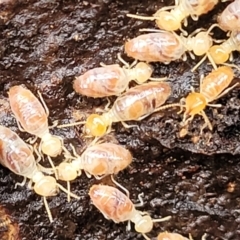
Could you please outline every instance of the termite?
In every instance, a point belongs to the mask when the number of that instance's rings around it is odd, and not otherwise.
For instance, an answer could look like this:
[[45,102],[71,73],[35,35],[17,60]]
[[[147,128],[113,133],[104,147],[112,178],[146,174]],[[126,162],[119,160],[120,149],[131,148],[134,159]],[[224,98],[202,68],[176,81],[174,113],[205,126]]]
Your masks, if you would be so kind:
[[236,31],[232,32],[228,40],[224,41],[222,44],[218,45],[213,45],[209,50],[209,59],[213,66],[214,64],[220,64],[225,63],[230,57],[231,59],[231,53],[234,51],[240,51],[240,31]]
[[31,91],[21,86],[15,86],[11,87],[8,93],[9,95],[9,99],[11,108],[15,116],[20,130],[25,131],[40,138],[41,138],[40,148],[43,153],[51,157],[55,157],[61,153],[63,148],[64,148],[62,139],[49,133],[48,119],[49,111],[41,96],[42,104],[40,102],[34,95]]
[[[175,6],[165,7],[164,7],[160,9],[151,17],[134,15],[135,14],[127,14],[128,17],[137,18],[137,19],[146,20],[156,20],[156,25],[161,29],[168,31],[175,31],[179,29],[180,29],[184,32],[181,27],[182,21],[185,20],[185,24],[183,25],[187,25],[187,19],[186,19],[189,15],[191,16],[193,20],[197,21],[200,15],[208,13],[218,2],[218,0],[198,0],[194,1],[190,0],[177,0],[179,1],[175,1]],[[168,9],[172,9],[171,11],[167,11],[165,10],[170,10]]]
[[239,12],[240,6],[240,0],[235,0],[227,6],[224,10],[219,16],[217,20],[219,25],[223,31],[240,31],[240,10]]
[[[4,127],[5,126],[0,126],[0,163],[16,174],[24,177],[24,180],[22,184],[16,184],[21,185],[25,184],[26,178],[30,179],[34,183],[33,190],[39,195],[43,197],[44,202],[48,215],[50,222],[54,221],[53,220],[51,213],[46,200],[46,197],[53,196],[57,194],[59,189],[60,189],[68,194],[67,190],[55,181],[57,180],[51,176],[45,176],[38,168],[34,157],[32,151],[29,147],[18,135],[8,128]],[[73,194],[69,192],[73,198],[80,198]]]
[[[202,31],[200,28],[187,37],[180,35],[179,37],[176,33],[164,31],[160,31],[155,33],[150,33],[141,35],[126,42],[124,48],[125,52],[128,56],[141,61],[152,62],[159,62],[168,63],[175,60],[181,59],[186,60],[186,52],[189,52],[190,56],[194,59],[194,55],[201,56],[208,53],[209,48],[211,47],[213,42],[212,38],[209,33],[213,29],[211,28],[207,31]],[[195,54],[193,55],[191,54],[191,50]],[[196,32],[197,34],[193,36]]]
[[103,135],[109,130],[108,128],[112,123],[117,122],[121,122],[126,128],[128,125],[124,123],[126,121],[135,120],[139,121],[150,115],[157,108],[164,104],[171,94],[171,88],[169,84],[165,82],[150,82],[145,84],[134,87],[130,89],[121,96],[117,98],[110,110],[106,112],[101,115],[95,114],[91,114],[87,119],[85,124],[86,132],[92,136],[98,137]]
[[[170,216],[164,218],[158,219],[152,219],[148,213],[139,211],[135,207],[143,205],[143,202],[139,195],[140,204],[134,205],[130,199],[124,194],[120,191],[117,188],[105,185],[93,185],[90,189],[89,194],[92,201],[95,207],[97,207],[99,211],[103,214],[106,219],[110,219],[117,223],[127,221],[132,221],[135,225],[135,230],[145,236],[145,234],[151,231],[153,227],[153,223],[158,222],[166,221],[170,219]],[[131,228],[130,224],[128,224],[128,230],[132,229]]]
[[83,152],[80,157],[72,146],[75,158],[72,162],[68,163],[69,162],[63,162],[56,168],[58,173],[58,178],[61,180],[68,181],[68,190],[70,193],[70,186],[69,182],[75,179],[81,175],[81,170],[84,170],[88,177],[92,175],[97,178],[108,175],[116,174],[120,171],[124,169],[131,164],[132,160],[132,156],[130,152],[126,149],[120,145],[112,143],[98,143],[89,147]]
[[[151,77],[153,70],[149,64],[142,62],[137,63],[137,65],[130,65],[123,60],[119,54],[118,55],[119,60],[124,63],[125,67],[121,67],[117,64],[111,65],[105,65],[102,67],[92,69],[88,71],[74,80],[73,85],[74,90],[78,93],[87,96],[97,98],[111,96],[115,95],[118,96],[124,91],[128,88],[128,85],[131,80],[133,80],[139,84],[146,82]],[[158,80],[163,80],[167,78],[165,78]]]
[[218,107],[222,106],[218,104],[211,104],[209,103],[220,98],[231,90],[239,84],[237,83],[230,87],[228,87],[232,81],[234,77],[234,73],[231,67],[227,66],[222,66],[214,70],[205,77],[202,76],[200,80],[200,92],[195,92],[192,88],[192,92],[188,94],[186,98],[181,99],[180,104],[172,104],[168,106],[165,106],[165,109],[169,107],[179,106],[183,109],[180,112],[185,108],[182,124],[185,126],[188,122],[192,121],[196,114],[201,115],[204,119],[205,123],[201,129],[201,133],[204,128],[207,127],[211,130],[213,129],[212,125],[204,111],[204,110],[207,107],[205,106]]
[[[176,233],[163,232],[159,234],[157,238],[157,240],[193,240],[192,236],[190,235],[192,234],[189,234],[189,238],[184,237],[181,235],[177,233]],[[207,234],[204,234],[201,239],[202,240],[206,240],[206,238]],[[145,239],[149,240],[151,239],[147,238]]]

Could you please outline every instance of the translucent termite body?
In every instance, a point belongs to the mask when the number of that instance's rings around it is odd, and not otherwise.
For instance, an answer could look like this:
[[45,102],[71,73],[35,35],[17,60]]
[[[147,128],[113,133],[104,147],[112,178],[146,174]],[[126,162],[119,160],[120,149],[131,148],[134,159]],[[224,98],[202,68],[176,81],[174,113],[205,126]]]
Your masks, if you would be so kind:
[[207,53],[209,49],[212,45],[212,39],[208,32],[201,31],[194,36],[183,37],[171,32],[161,31],[162,32],[144,34],[130,40],[125,43],[125,52],[128,56],[141,61],[152,62],[161,62],[168,63],[182,58],[186,61],[186,57],[184,54],[191,51],[197,56],[201,56]]
[[157,240],[189,240],[188,238],[184,237],[181,235],[177,233],[176,233],[162,232],[164,233],[160,233],[157,238]]
[[16,174],[24,177],[30,179],[34,183],[33,190],[39,195],[43,197],[45,205],[50,220],[52,223],[52,216],[49,209],[46,201],[46,197],[56,195],[60,189],[66,192],[64,188],[56,182],[55,178],[50,176],[46,176],[41,172],[38,169],[35,159],[31,150],[25,142],[15,133],[9,129],[3,126],[0,126],[0,163]]
[[153,71],[152,67],[146,63],[140,62],[133,68],[123,68],[116,64],[112,65],[108,65],[101,67],[92,69],[88,71],[74,80],[73,85],[74,90],[78,93],[87,96],[97,98],[105,97],[115,95],[119,96],[123,91],[127,89],[129,82],[132,80],[136,81],[139,84],[143,83],[150,78]]
[[[212,130],[212,126],[209,120],[204,111],[206,106],[219,107],[219,105],[209,103],[221,97],[226,94],[238,84],[237,83],[231,87],[228,87],[232,81],[234,77],[234,72],[229,66],[223,66],[213,70],[210,74],[203,78],[200,84],[200,92],[194,92],[190,93],[185,99],[182,99],[184,103],[185,110],[183,119],[183,123],[185,124],[193,119],[196,114],[203,116],[205,123],[202,128],[203,130],[207,125],[211,131]],[[187,119],[188,115],[190,117]]]
[[170,95],[171,93],[171,88],[169,84],[165,82],[150,82],[131,88],[121,96],[117,98],[114,104],[110,110],[105,113],[101,115],[95,114],[91,114],[87,119],[85,125],[87,132],[88,133],[93,136],[100,136],[104,135],[107,131],[107,127],[110,126],[114,122],[121,122],[124,124],[125,121],[136,120],[140,120],[144,118],[153,113],[155,109],[163,105]]
[[102,185],[93,185],[90,189],[89,194],[91,199],[93,203],[99,210],[103,214],[105,218],[113,220],[116,223],[122,222],[130,220],[135,224],[135,230],[140,233],[144,234],[149,232],[152,230],[154,222],[158,222],[165,221],[169,219],[169,217],[164,218],[160,219],[152,219],[147,213],[136,210],[135,206],[129,198],[124,194],[116,188],[110,186]]
[[220,27],[225,31],[240,31],[240,0],[235,0],[226,7],[224,11],[220,14],[217,20]]
[[51,135],[49,131],[48,120],[48,111],[45,105],[45,109],[40,102],[34,95],[31,91],[21,86],[15,86],[10,88],[9,93],[9,99],[11,108],[15,116],[20,129],[23,128],[23,131],[25,131],[40,138],[41,138],[41,149],[43,153],[52,157],[55,157],[61,153],[62,149],[62,142],[60,138],[56,136]]
[[[191,16],[193,20],[197,21],[200,15],[208,13],[218,2],[218,0],[198,0],[194,1],[190,0],[180,0],[179,3],[174,6],[169,7],[165,7],[161,9],[158,10],[153,16],[154,17],[147,17],[130,14],[127,14],[127,16],[139,19],[146,20],[156,20],[156,25],[161,29],[168,31],[174,31],[180,29],[181,29],[181,24],[184,19],[186,24],[187,22],[186,18],[190,15]],[[165,11],[168,10],[171,9],[170,11]]]
[[[216,64],[220,64],[224,63],[229,59],[232,52],[235,51],[240,51],[240,31],[235,31],[231,33],[230,38],[219,45],[214,45],[209,49],[210,61],[215,63]],[[240,6],[240,2],[239,0],[239,4]],[[240,10],[239,13],[240,15]]]
[[64,162],[60,164],[57,168],[58,173],[61,180],[68,181],[74,180],[77,176],[81,175],[81,170],[84,170],[88,175],[92,175],[97,177],[100,176],[115,174],[124,169],[131,164],[132,160],[132,156],[130,152],[126,149],[120,145],[112,143],[100,143],[89,147],[85,150],[81,156],[78,156],[75,154],[77,158],[70,163]]

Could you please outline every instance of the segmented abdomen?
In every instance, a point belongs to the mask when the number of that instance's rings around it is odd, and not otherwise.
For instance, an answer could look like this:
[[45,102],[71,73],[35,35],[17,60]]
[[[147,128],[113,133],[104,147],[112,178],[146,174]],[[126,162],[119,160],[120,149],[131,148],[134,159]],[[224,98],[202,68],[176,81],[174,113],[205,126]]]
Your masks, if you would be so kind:
[[129,82],[126,75],[125,75],[124,71],[120,66],[115,64],[116,65],[110,65],[103,67],[91,69],[84,74],[76,78],[73,84],[73,87],[76,92],[86,96],[97,98],[98,97],[103,97],[115,95],[118,95],[124,91],[127,87]]
[[24,129],[26,131],[30,133],[39,137],[43,136],[47,131],[48,133],[48,121],[46,113],[43,107],[40,102],[33,94],[30,90],[26,89],[21,86],[15,86],[9,89],[9,99],[11,108],[17,120],[21,125]]
[[145,115],[150,114],[157,108],[164,104],[165,102],[171,94],[171,88],[169,84],[165,82],[151,82],[149,83],[143,84],[139,86],[132,88],[123,95],[116,100],[112,108],[109,113],[112,117],[112,122],[126,121],[133,120],[137,120],[141,117]]
[[85,171],[86,171],[92,175],[101,175],[116,174],[120,171],[127,167],[132,161],[132,156],[128,150],[121,146],[116,144],[110,143],[101,143],[87,148],[81,156],[81,159],[82,165]]
[[141,61],[152,62],[170,62],[174,60],[180,59],[186,50],[176,37],[172,33],[168,32],[162,32],[158,33],[154,33],[144,34],[130,40],[125,43],[125,51],[128,56]]
[[103,215],[117,223],[129,220],[131,216],[133,210],[135,209],[133,204],[129,198],[120,191],[117,189],[113,187],[104,185],[93,185],[90,189],[89,194],[91,199],[93,203],[100,211]]
[[31,151],[25,142],[15,133],[9,129],[3,126],[0,126],[0,161],[2,165],[6,167],[13,172],[19,175],[29,178],[31,178],[32,175],[37,169],[36,163],[33,155]]

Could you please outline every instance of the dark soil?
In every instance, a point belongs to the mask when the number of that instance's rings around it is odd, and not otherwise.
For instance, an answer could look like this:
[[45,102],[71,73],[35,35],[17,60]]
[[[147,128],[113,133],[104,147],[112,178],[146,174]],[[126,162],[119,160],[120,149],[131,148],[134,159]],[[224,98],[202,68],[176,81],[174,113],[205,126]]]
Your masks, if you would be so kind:
[[[160,231],[178,232],[187,236],[190,232],[195,240],[199,240],[204,233],[208,234],[207,239],[240,240],[240,154],[240,92],[238,87],[225,96],[215,102],[224,105],[216,110],[209,107],[205,110],[214,128],[211,133],[207,128],[201,136],[200,129],[204,122],[201,117],[196,117],[189,125],[188,134],[184,137],[179,137],[182,114],[178,115],[174,109],[161,113],[157,113],[138,123],[140,128],[125,129],[121,124],[114,124],[112,134],[118,141],[132,152],[134,160],[131,166],[116,176],[116,180],[128,189],[133,202],[137,202],[138,193],[144,193],[145,206],[140,209],[149,212],[154,219],[172,215],[172,220],[162,223],[156,224],[149,236],[155,238]],[[102,107],[107,103],[106,99],[94,99],[77,95],[72,88],[73,79],[87,70],[99,66],[100,62],[107,64],[118,63],[117,53],[122,52],[124,43],[127,39],[140,35],[139,29],[156,27],[154,22],[140,21],[126,17],[127,13],[140,13],[150,16],[162,6],[173,4],[169,1],[162,2],[151,0],[140,1],[136,0],[127,1],[121,0],[38,0],[2,0],[0,4],[0,123],[16,131],[25,141],[30,135],[19,131],[14,117],[9,107],[7,92],[11,86],[23,84],[36,94],[40,91],[50,111],[49,124],[56,120],[65,123],[73,121],[73,115],[86,115],[94,112],[95,108]],[[19,226],[19,239],[32,240],[63,240],[144,239],[141,235],[134,232],[134,227],[131,232],[126,232],[126,223],[117,224],[105,218],[90,202],[88,191],[92,184],[97,182],[94,178],[88,179],[84,174],[71,184],[72,191],[81,197],[80,201],[72,200],[69,204],[64,193],[47,199],[55,221],[50,225],[41,197],[25,186],[14,188],[15,184],[23,179],[1,166],[0,171],[0,203],[11,216],[16,228]],[[201,59],[193,61],[189,58],[185,63],[181,60],[165,65],[160,63],[152,64],[155,70],[154,77],[170,76],[168,80],[172,85],[173,93],[167,103],[177,102],[189,93],[191,85],[198,90],[200,75],[209,73],[213,67],[204,63],[196,72],[190,73],[191,68]],[[80,152],[86,144],[80,127],[61,129],[54,128],[51,132],[64,138],[67,148],[71,142]],[[217,14],[221,12],[228,3],[219,3],[215,9],[195,22],[190,19],[187,29],[189,33],[200,27],[209,28],[216,20]],[[216,28],[214,38],[225,39],[225,34]],[[238,53],[234,53],[234,63],[239,65],[240,59]],[[239,72],[235,69],[236,75],[234,82],[239,81]],[[62,159],[60,157],[53,161],[58,164]],[[7,230],[3,229],[0,233],[4,234]],[[104,183],[110,182],[105,178]]]

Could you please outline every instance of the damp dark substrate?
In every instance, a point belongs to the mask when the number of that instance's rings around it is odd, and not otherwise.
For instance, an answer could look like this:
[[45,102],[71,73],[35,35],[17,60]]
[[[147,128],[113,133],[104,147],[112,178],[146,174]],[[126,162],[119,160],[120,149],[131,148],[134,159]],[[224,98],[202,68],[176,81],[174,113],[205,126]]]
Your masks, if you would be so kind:
[[[240,159],[239,155],[240,149],[240,121],[239,117],[240,99],[239,87],[215,102],[223,104],[222,108],[215,110],[209,107],[206,111],[214,127],[212,134],[207,128],[199,139],[200,128],[203,123],[202,118],[197,117],[191,122],[188,136],[179,139],[180,122],[182,115],[177,115],[175,110],[153,115],[138,123],[140,128],[125,129],[121,124],[114,124],[112,134],[118,141],[132,152],[134,160],[130,167],[119,174],[116,179],[130,191],[132,202],[137,202],[138,193],[144,193],[145,206],[140,209],[149,212],[154,219],[172,215],[172,220],[156,224],[149,236],[155,238],[160,231],[178,232],[187,236],[189,232],[197,240],[205,233],[209,234],[207,239],[240,240]],[[123,52],[123,44],[128,39],[140,35],[139,28],[155,28],[154,22],[140,21],[126,17],[127,13],[138,13],[150,16],[160,8],[174,3],[170,1],[165,2],[150,0],[143,1],[135,0],[128,1],[120,0],[90,0],[86,1],[42,0],[36,1],[6,0],[0,2],[0,101],[1,105],[0,123],[14,130],[25,140],[31,136],[18,130],[16,122],[9,108],[7,92],[11,86],[23,84],[37,95],[37,89],[41,92],[50,110],[49,124],[56,120],[65,123],[72,121],[72,112],[78,109],[81,114],[90,114],[98,107],[103,107],[107,103],[106,99],[96,99],[79,96],[73,92],[72,85],[73,78],[87,70],[99,66],[100,62],[107,64],[118,63],[117,53]],[[22,178],[1,167],[0,172],[0,204],[5,207],[20,228],[19,239],[43,240],[64,239],[88,240],[107,239],[111,240],[136,239],[144,239],[141,235],[134,232],[133,227],[131,232],[126,232],[126,223],[116,224],[106,219],[90,202],[88,191],[92,184],[96,183],[95,178],[88,179],[84,174],[71,184],[72,191],[80,196],[81,200],[66,201],[66,195],[62,193],[55,197],[48,198],[48,202],[55,221],[50,225],[41,197],[25,187],[14,188],[16,182],[21,182]],[[170,76],[168,80],[172,85],[173,93],[168,103],[176,102],[187,94],[192,86],[198,89],[200,76],[209,73],[212,67],[204,63],[195,73],[189,71],[199,59],[193,61],[189,58],[185,63],[181,60],[166,65],[158,63],[151,65],[155,68],[154,77]],[[80,126],[76,128],[52,129],[53,133],[63,137],[66,145],[73,144],[81,151],[85,144]],[[200,27],[207,28],[216,21],[217,16],[228,3],[219,3],[215,9],[195,22],[189,18],[188,33]],[[222,39],[226,37],[222,31],[214,29],[215,38]],[[239,54],[234,53],[234,64],[240,61]],[[62,161],[60,157],[55,160],[56,164]],[[238,81],[239,72],[235,71],[237,76],[234,81]],[[197,144],[192,142],[198,138]],[[105,178],[104,183],[110,183]],[[123,55],[128,61],[132,60]]]

